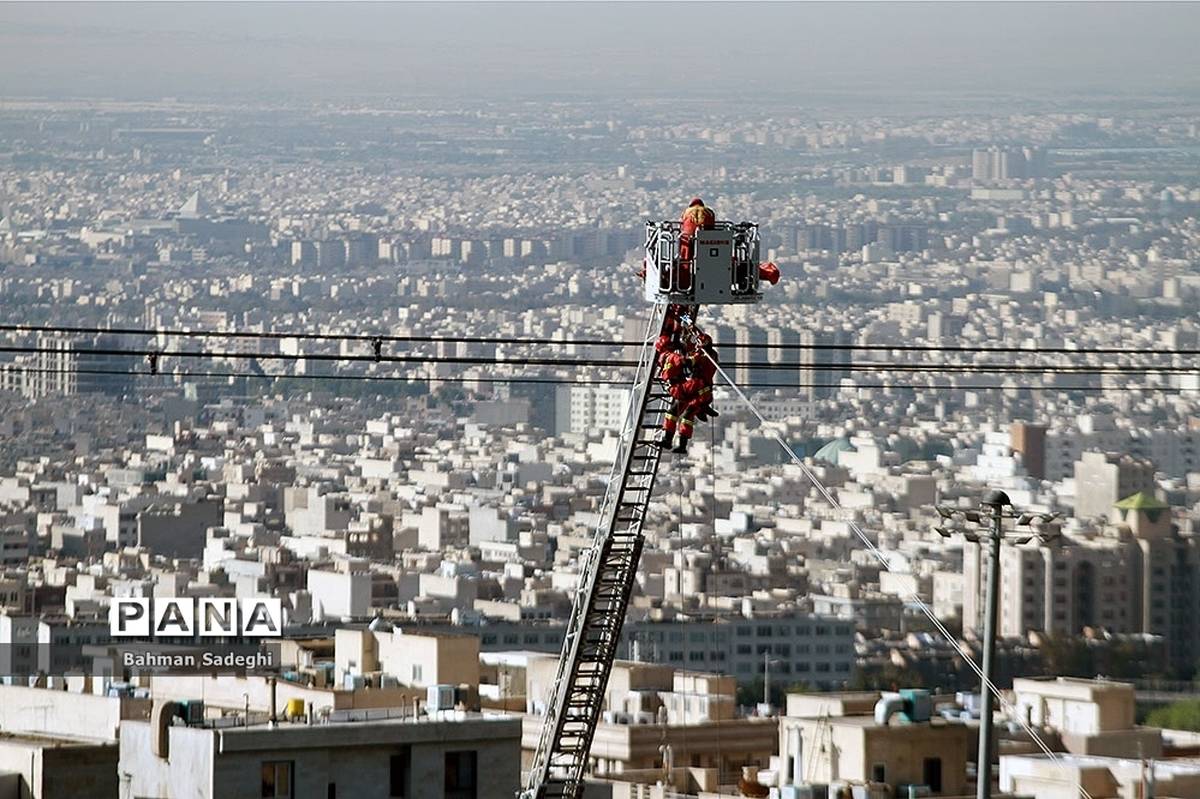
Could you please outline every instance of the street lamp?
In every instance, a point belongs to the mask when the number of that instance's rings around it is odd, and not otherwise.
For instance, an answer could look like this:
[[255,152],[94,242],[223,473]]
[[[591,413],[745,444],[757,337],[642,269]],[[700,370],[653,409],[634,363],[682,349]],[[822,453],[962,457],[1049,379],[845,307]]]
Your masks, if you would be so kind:
[[[982,533],[966,530],[951,530],[941,526],[934,528],[939,535],[947,538],[958,532],[968,541],[977,543],[984,539],[988,540],[990,557],[988,562],[981,695],[981,709],[977,771],[977,799],[991,799],[991,754],[993,750],[992,692],[998,604],[999,562],[1001,545],[1006,538],[1018,546],[1036,539],[1045,542],[1056,535],[1042,535],[1035,527],[1052,521],[1059,515],[1022,512],[1015,510],[1008,495],[1004,491],[994,490],[983,496],[978,510],[939,505],[935,508],[944,523],[959,519],[982,526]],[[1030,529],[1006,534],[1003,526],[1004,520],[1011,520],[1019,527]]]

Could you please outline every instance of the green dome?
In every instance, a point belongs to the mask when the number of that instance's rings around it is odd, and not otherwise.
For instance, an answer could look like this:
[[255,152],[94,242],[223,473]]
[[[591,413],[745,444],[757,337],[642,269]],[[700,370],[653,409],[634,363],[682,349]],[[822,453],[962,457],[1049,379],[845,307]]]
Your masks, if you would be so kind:
[[831,441],[820,448],[814,455],[814,460],[821,460],[834,465],[839,465],[839,457],[842,452],[855,452],[857,451],[846,437],[841,437]]

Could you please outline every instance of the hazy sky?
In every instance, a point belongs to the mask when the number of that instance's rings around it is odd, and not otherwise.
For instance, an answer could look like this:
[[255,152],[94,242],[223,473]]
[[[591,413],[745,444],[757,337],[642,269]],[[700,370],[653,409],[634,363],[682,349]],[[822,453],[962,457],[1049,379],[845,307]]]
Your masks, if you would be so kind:
[[1195,90],[1200,80],[1200,3],[769,3],[765,4],[517,3],[362,4],[222,3],[53,3],[0,3],[0,96],[59,95],[131,97],[241,95],[299,95],[321,97],[383,93],[395,95],[571,92],[586,94],[717,93],[741,89],[821,92],[858,89],[910,92],[949,90],[1008,91],[1025,89],[1074,91]]

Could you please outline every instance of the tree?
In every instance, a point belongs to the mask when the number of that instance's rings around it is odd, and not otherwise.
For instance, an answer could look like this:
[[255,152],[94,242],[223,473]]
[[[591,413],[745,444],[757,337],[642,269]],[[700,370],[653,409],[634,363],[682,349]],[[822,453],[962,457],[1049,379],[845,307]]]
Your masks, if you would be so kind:
[[1180,701],[1154,710],[1147,715],[1145,725],[1153,727],[1200,732],[1200,700],[1193,699]]

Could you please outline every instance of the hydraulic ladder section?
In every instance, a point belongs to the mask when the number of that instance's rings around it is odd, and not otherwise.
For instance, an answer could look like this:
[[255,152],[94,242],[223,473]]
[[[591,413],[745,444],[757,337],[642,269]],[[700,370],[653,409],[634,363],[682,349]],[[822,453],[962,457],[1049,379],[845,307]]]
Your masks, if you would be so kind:
[[612,473],[591,547],[583,557],[577,589],[535,756],[522,799],[579,799],[583,791],[583,773],[603,702],[642,548],[644,524],[662,451],[654,439],[670,402],[666,389],[656,380],[654,342],[663,329],[667,304],[656,302],[648,324]]

